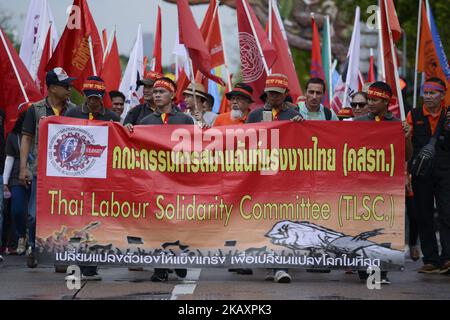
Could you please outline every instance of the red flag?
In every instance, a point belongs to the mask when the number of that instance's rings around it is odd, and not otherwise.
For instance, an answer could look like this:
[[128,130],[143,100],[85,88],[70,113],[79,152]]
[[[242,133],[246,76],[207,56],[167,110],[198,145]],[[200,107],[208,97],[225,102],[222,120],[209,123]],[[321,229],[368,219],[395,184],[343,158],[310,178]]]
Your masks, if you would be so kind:
[[[254,101],[259,101],[259,97],[263,92],[267,75],[266,67],[271,68],[277,58],[277,53],[272,45],[269,41],[264,31],[252,9],[249,5],[247,0],[239,0],[236,4],[236,9],[238,22],[239,38],[241,64],[243,81],[253,87],[253,97]],[[261,48],[263,56],[262,57],[259,48]],[[265,60],[266,66],[264,64]]]
[[51,31],[52,25],[50,25],[47,34],[46,39],[42,53],[42,54],[36,77],[36,83],[39,89],[43,96],[47,96],[47,88],[45,80],[46,76],[46,72],[45,70],[48,63],[51,58],[52,54],[51,35]]
[[[310,78],[319,78],[325,81],[325,76],[322,61],[322,55],[320,43],[320,38],[317,25],[314,18],[312,18],[312,32],[313,30],[312,38],[312,51],[310,71]],[[323,105],[327,107],[330,105],[327,90],[325,90],[322,100]]]
[[370,55],[370,64],[368,76],[366,84],[367,83],[369,83],[377,81],[375,79],[374,60],[374,58],[372,49],[371,48]]
[[[218,13],[216,10],[216,0],[212,0],[209,5],[200,29],[203,38],[206,46],[209,51],[211,58],[211,69],[225,63],[224,62],[224,58],[220,31],[220,27]],[[186,89],[190,82],[190,81],[183,70],[178,77],[177,86],[177,92],[176,96],[178,101],[182,100],[182,92]],[[195,77],[198,78],[198,72]],[[209,87],[206,84],[205,88]],[[224,86],[223,82],[220,83]]]
[[91,58],[89,43],[89,36],[92,40],[93,53],[97,74],[101,74],[102,61],[103,57],[103,52],[100,37],[97,28],[89,10],[86,0],[74,0],[71,14],[53,55],[47,66],[46,71],[50,70],[56,67],[61,67],[67,72],[69,76],[78,78],[72,84],[77,90],[82,91],[82,86],[86,78],[94,74]]
[[[439,59],[433,39],[428,19],[426,6],[425,5],[425,1],[422,1],[422,17],[420,39],[419,49],[418,70],[420,72],[424,72],[426,78],[436,77],[441,79],[446,83],[446,78],[444,73],[440,65]],[[446,106],[450,105],[450,90],[447,90],[445,100],[445,104]],[[447,88],[450,88],[450,84],[447,80]]]
[[272,67],[272,73],[280,73],[284,74],[288,77],[290,94],[294,102],[298,97],[303,95],[293,61],[291,56],[289,53],[289,48],[287,40],[285,39],[281,30],[280,23],[283,23],[277,17],[276,12],[275,14],[276,7],[273,7],[272,14],[272,43],[275,48],[278,48],[277,53],[278,57]]
[[43,97],[24,64],[15,50],[13,46],[8,38],[0,27],[0,75],[0,107],[4,110],[6,115],[5,122],[5,134],[9,133],[13,128],[18,115],[18,106],[25,102],[35,102],[41,100]]
[[211,57],[211,69],[219,66],[225,64],[224,54],[223,49],[219,18],[218,9],[216,0],[211,0],[200,29],[204,40]]
[[161,32],[162,34],[161,19],[161,9],[159,5],[158,8],[158,12],[157,19],[156,32],[154,44],[153,57],[151,67],[152,71],[162,74],[163,73],[162,64],[162,49],[161,45],[162,37]]
[[120,60],[117,42],[116,37],[115,33],[114,36],[110,51],[105,59],[103,69],[100,77],[104,80],[106,88],[106,93],[104,99],[104,105],[108,107],[112,106],[109,96],[110,91],[118,90],[120,86],[121,76],[121,69]]
[[179,29],[179,40],[181,44],[184,44],[191,60],[194,74],[199,71],[212,80],[224,85],[225,85],[222,79],[216,76],[211,74],[211,57],[199,29],[196,24],[187,0],[177,0]]
[[317,25],[314,18],[312,18],[312,53],[310,70],[310,74],[311,78],[319,78],[325,80],[322,61],[320,41],[320,38],[318,30]]
[[[399,117],[400,113],[399,104],[399,97],[401,94],[400,88],[397,88],[396,81],[395,66],[392,53],[395,48],[394,44],[391,43],[389,34],[392,32],[392,37],[394,42],[398,41],[401,37],[401,30],[397,16],[395,11],[395,7],[392,0],[384,0],[380,0],[381,25],[381,29],[384,53],[384,58],[386,81],[391,87],[393,92],[393,96],[390,105],[389,110],[393,112],[395,116]],[[387,6],[385,6],[385,1],[386,1]]]

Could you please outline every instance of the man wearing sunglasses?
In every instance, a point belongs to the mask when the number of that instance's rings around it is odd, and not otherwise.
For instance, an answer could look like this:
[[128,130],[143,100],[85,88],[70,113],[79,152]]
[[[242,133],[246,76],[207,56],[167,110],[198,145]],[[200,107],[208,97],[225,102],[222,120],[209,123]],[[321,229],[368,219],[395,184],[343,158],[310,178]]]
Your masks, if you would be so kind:
[[27,266],[34,269],[38,263],[35,254],[36,211],[36,194],[38,150],[39,132],[39,123],[40,119],[50,116],[61,116],[65,114],[67,110],[76,107],[69,100],[71,92],[72,82],[75,78],[69,77],[62,68],[58,67],[46,73],[46,82],[48,89],[48,94],[46,98],[31,105],[26,112],[25,118],[22,130],[22,136],[20,150],[20,170],[19,179],[22,184],[31,188],[31,194],[29,202],[28,215],[28,227],[29,231],[27,255]]

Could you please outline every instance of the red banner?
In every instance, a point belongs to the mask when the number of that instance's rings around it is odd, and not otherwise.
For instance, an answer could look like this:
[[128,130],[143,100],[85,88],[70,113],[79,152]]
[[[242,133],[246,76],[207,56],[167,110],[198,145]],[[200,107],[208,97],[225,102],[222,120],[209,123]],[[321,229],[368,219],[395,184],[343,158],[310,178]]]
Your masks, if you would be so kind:
[[256,267],[284,266],[290,268],[313,267],[366,269],[371,264],[387,269],[400,269],[404,261],[404,135],[400,123],[378,123],[307,121],[303,123],[277,122],[218,127],[203,131],[194,126],[135,126],[133,134],[117,123],[52,117],[41,120],[37,209],[37,245],[42,255],[55,258],[58,264],[88,264],[217,267],[251,266]]

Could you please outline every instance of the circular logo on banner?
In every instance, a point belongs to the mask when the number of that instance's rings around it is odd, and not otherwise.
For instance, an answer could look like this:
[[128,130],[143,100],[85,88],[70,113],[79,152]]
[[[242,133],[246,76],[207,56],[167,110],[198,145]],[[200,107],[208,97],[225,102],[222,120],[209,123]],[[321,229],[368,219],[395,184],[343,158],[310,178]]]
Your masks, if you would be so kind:
[[239,39],[241,58],[241,64],[243,80],[245,82],[254,82],[260,78],[264,71],[264,67],[259,51],[256,41],[253,35],[243,32],[239,32]]
[[106,146],[95,145],[95,140],[92,134],[85,130],[80,128],[73,127],[71,128],[65,128],[56,133],[50,141],[48,153],[50,161],[53,167],[63,174],[73,176],[83,176],[95,163],[98,158],[100,158]]

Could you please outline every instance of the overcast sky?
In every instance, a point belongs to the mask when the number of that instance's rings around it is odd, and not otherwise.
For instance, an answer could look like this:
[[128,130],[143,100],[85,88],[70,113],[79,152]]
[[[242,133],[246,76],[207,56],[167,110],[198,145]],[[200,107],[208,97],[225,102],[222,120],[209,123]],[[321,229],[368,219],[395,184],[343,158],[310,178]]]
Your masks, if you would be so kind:
[[[117,29],[117,37],[120,54],[128,55],[135,41],[138,24],[142,23],[143,33],[155,32],[158,0],[88,0],[88,5],[99,30],[106,28],[109,35],[115,24]],[[172,52],[178,27],[177,9],[176,5],[162,2],[162,44],[163,64],[166,65],[174,62]],[[239,59],[236,15],[235,10],[221,5],[219,12],[223,28],[223,35],[232,72],[235,72]],[[22,39],[23,30],[30,0],[16,0],[12,1],[0,0],[0,9],[12,17],[11,23],[15,29],[15,33],[18,41]],[[74,0],[48,0],[55,19],[58,35],[62,34],[67,18],[66,10],[72,4]],[[196,22],[200,25],[208,5],[191,6]],[[152,51],[143,53],[151,57]]]

